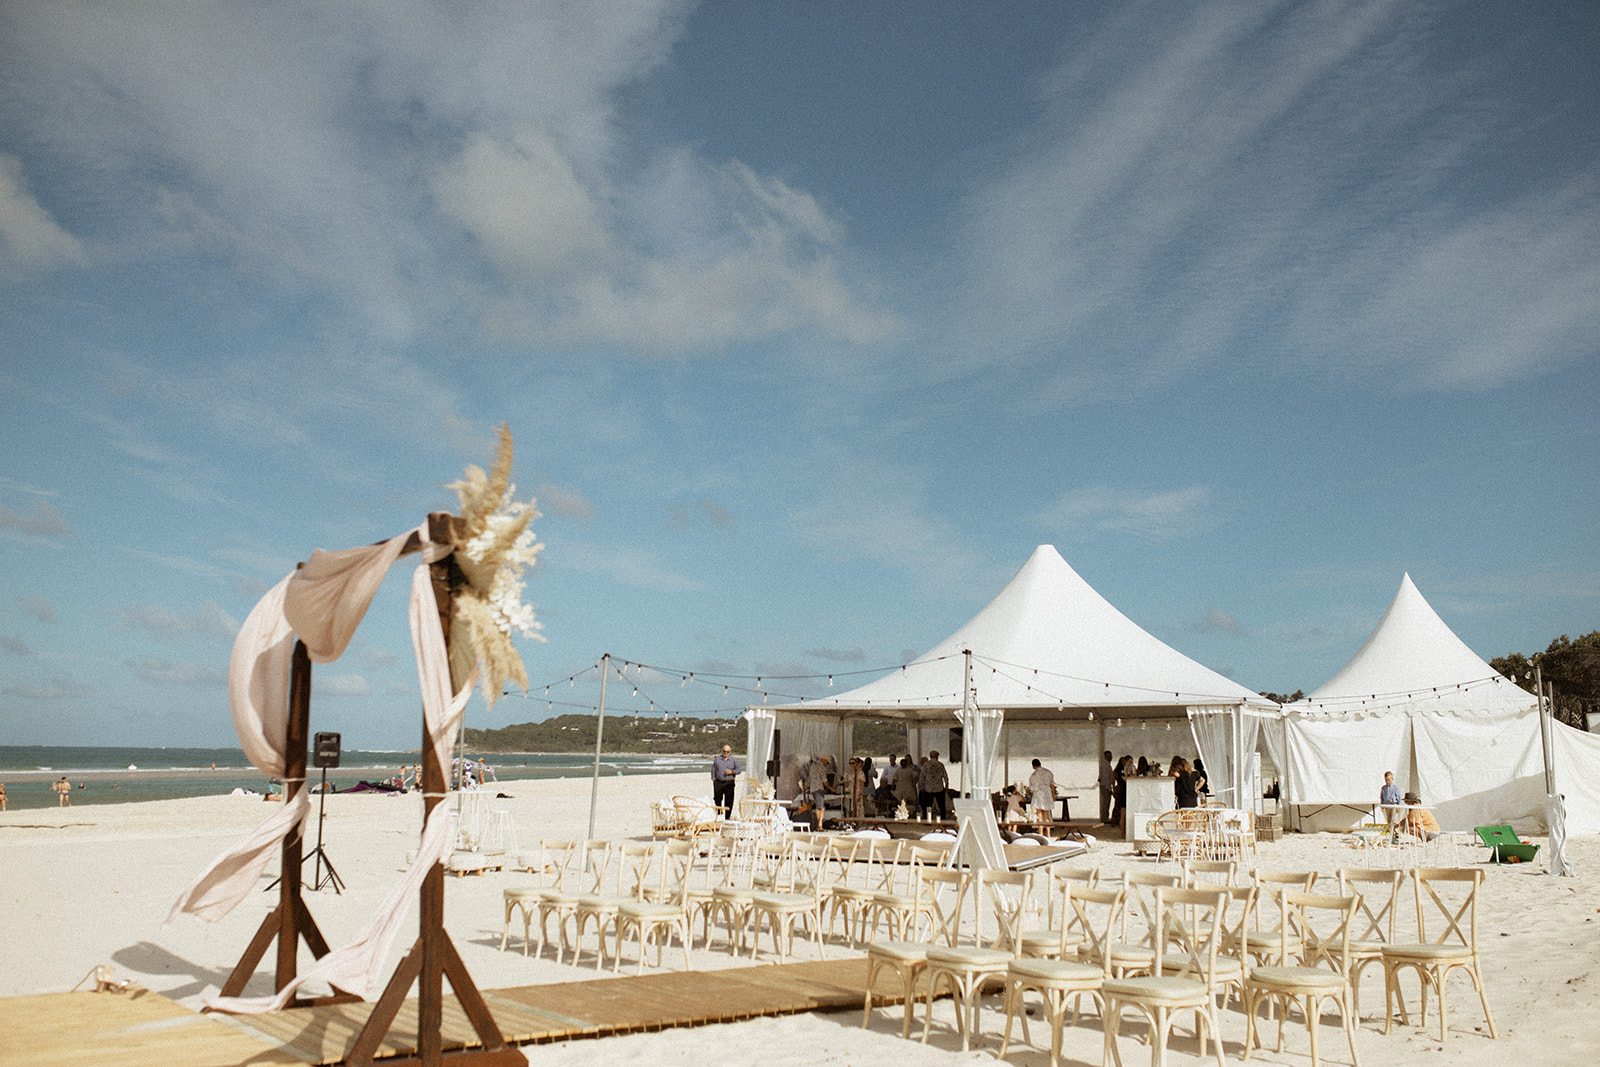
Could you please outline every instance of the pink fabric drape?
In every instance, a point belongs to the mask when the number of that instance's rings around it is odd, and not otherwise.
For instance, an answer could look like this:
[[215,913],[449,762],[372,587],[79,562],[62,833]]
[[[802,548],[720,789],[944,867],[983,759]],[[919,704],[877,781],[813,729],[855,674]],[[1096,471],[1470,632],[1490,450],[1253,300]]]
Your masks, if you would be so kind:
[[[315,552],[311,560],[274,586],[251,611],[237,637],[230,660],[229,683],[230,710],[242,748],[253,765],[269,776],[282,776],[285,769],[289,676],[294,641],[298,635],[315,662],[331,662],[345,650],[387,571],[414,532],[424,541],[425,559],[442,558],[451,548],[428,543],[426,523],[416,529],[376,545],[334,552]],[[165,922],[187,912],[209,922],[228,914],[251,890],[284,838],[303,821],[309,810],[308,792],[301,788],[296,797],[212,863],[175,902]]]

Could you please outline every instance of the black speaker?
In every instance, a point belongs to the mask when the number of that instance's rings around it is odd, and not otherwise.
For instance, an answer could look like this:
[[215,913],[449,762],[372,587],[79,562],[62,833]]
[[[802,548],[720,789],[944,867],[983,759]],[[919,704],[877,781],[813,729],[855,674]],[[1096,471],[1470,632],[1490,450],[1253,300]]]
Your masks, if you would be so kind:
[[963,727],[958,726],[949,729],[949,742],[950,750],[948,754],[950,764],[961,764],[964,744]]
[[771,758],[767,761],[766,772],[766,777],[773,780],[777,779],[781,765],[782,743],[782,730],[774,728],[773,734]]
[[313,766],[317,768],[336,768],[340,767],[341,751],[341,735],[336,732],[319,732],[314,735]]

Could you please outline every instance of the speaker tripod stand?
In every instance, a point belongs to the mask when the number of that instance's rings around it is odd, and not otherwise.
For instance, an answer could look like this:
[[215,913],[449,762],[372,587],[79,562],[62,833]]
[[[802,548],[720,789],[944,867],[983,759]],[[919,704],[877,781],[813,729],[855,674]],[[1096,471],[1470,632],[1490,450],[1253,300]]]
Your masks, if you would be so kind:
[[325,799],[327,791],[327,767],[322,767],[322,788],[319,797],[319,815],[317,844],[311,855],[316,859],[313,882],[311,888],[315,891],[319,891],[326,885],[331,885],[338,895],[342,895],[343,883],[326,852],[323,843],[323,822],[325,818]]

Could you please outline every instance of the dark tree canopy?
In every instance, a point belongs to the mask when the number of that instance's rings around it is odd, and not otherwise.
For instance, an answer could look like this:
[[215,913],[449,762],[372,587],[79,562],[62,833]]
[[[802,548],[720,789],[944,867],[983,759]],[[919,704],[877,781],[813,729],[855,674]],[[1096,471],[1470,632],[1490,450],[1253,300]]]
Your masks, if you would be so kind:
[[1554,691],[1553,712],[1559,720],[1580,729],[1587,729],[1587,715],[1600,712],[1600,629],[1571,640],[1565,633],[1552,642],[1547,649],[1529,656],[1514,653],[1489,661],[1492,667],[1532,694],[1535,690],[1535,668],[1542,670],[1544,680]]

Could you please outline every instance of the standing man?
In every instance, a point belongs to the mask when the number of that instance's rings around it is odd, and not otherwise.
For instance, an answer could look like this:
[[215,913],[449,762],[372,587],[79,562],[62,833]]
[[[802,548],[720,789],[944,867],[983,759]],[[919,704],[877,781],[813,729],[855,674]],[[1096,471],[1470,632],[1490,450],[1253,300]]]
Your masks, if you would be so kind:
[[1109,824],[1115,783],[1115,771],[1112,751],[1106,750],[1103,754],[1098,774],[1098,782],[1100,805],[1100,823]]
[[936,807],[940,821],[949,818],[948,800],[947,793],[949,786],[947,770],[940,760],[938,750],[931,750],[919,776],[920,805],[923,810],[930,812]]
[[736,781],[741,769],[739,761],[733,756],[731,745],[725,743],[722,747],[720,754],[714,757],[711,770],[713,785],[713,802],[725,817],[731,817]]
[[1043,767],[1040,760],[1036,758],[1031,761],[1033,769],[1028,782],[1031,799],[1033,820],[1037,823],[1048,823],[1052,821],[1055,796],[1055,784],[1053,773],[1048,769]]
[[71,800],[71,784],[64,775],[61,779],[52,785],[52,789],[58,793],[58,807],[70,806]]

